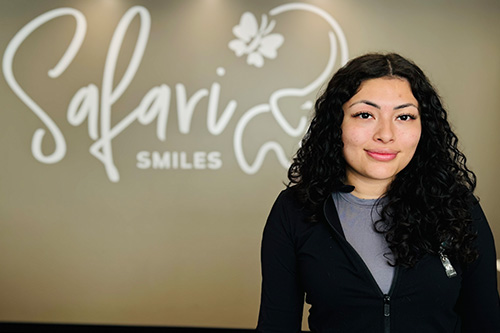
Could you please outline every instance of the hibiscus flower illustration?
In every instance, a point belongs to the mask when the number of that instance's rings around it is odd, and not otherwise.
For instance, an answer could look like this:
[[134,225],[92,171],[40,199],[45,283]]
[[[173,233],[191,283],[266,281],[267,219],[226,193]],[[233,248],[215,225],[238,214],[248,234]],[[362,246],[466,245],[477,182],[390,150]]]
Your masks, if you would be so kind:
[[283,44],[284,38],[281,34],[271,32],[275,26],[275,21],[271,20],[268,25],[268,20],[267,15],[263,14],[261,23],[259,28],[257,20],[253,14],[249,12],[245,12],[242,16],[238,25],[234,26],[232,32],[238,38],[229,42],[228,47],[235,52],[236,56],[240,57],[247,54],[247,65],[253,65],[260,68],[264,65],[264,58],[273,59],[277,57],[277,49]]

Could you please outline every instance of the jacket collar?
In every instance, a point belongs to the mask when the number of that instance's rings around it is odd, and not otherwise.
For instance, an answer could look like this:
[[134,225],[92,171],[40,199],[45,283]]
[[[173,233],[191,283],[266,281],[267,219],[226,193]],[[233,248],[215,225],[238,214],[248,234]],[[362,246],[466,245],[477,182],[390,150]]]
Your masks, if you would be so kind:
[[339,183],[333,187],[333,192],[340,192],[349,193],[353,191],[355,187],[351,185],[347,185],[342,183]]
[[[323,214],[327,222],[334,230],[335,231],[345,239],[345,235],[342,228],[336,207],[335,206],[332,195],[328,195],[328,196],[324,202],[323,207]],[[353,188],[349,191],[344,191],[346,192],[350,192],[355,187],[351,186]],[[349,186],[350,185],[343,185],[345,186]]]

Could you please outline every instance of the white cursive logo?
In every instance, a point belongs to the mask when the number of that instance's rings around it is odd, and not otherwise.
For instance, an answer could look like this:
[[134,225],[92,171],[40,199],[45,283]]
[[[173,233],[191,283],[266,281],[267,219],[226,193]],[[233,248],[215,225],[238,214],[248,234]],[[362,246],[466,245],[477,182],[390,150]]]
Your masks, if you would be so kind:
[[[130,85],[141,63],[147,44],[151,27],[151,18],[148,10],[141,6],[134,6],[127,11],[116,27],[108,49],[100,89],[94,82],[81,87],[72,98],[67,109],[67,121],[74,126],[81,126],[86,120],[89,137],[94,140],[88,151],[104,165],[108,178],[113,182],[120,181],[120,174],[113,157],[112,141],[135,121],[144,125],[156,122],[156,137],[165,142],[167,123],[170,109],[172,89],[165,84],[152,87],[133,110],[113,125],[111,116],[113,107]],[[253,119],[264,113],[270,113],[286,134],[292,137],[298,137],[304,134],[308,121],[304,115],[296,126],[290,124],[280,109],[278,103],[280,99],[290,97],[303,97],[318,89],[332,72],[337,61],[337,53],[340,52],[339,65],[347,63],[348,53],[345,37],[338,23],[326,12],[318,7],[301,3],[292,3],[276,7],[269,12],[269,16],[276,18],[290,11],[307,11],[315,14],[326,21],[331,28],[328,32],[330,53],[325,67],[315,80],[301,88],[285,88],[272,92],[267,103],[257,105],[245,111],[237,123],[233,137],[233,146],[236,159],[243,172],[253,174],[259,171],[268,152],[273,151],[284,168],[289,166],[289,160],[280,144],[275,141],[267,141],[260,147],[253,163],[247,162],[243,148],[243,135],[246,128]],[[31,148],[34,158],[43,163],[57,163],[64,158],[67,148],[63,133],[50,117],[19,85],[13,73],[13,62],[17,51],[26,38],[42,25],[63,16],[72,16],[77,23],[72,41],[55,67],[48,71],[49,78],[57,78],[68,68],[81,46],[86,34],[87,23],[84,15],[74,8],[59,8],[40,15],[18,31],[5,50],[2,65],[5,79],[15,94],[42,122],[54,139],[55,150],[47,155],[42,152],[42,143],[46,133],[45,129],[37,129],[33,135]],[[268,21],[268,15],[263,15],[260,27],[253,13],[245,12],[233,30],[236,39],[229,42],[228,46],[239,57],[246,55],[247,64],[262,69],[265,59],[277,59],[279,47],[285,42],[284,35],[272,33],[277,20]],[[208,98],[207,115],[207,129],[211,135],[220,135],[226,128],[238,105],[232,98],[219,115],[220,84],[214,81],[210,87],[201,89],[187,97],[186,87],[181,83],[175,85],[178,126],[180,132],[186,134],[190,133],[191,121],[195,108],[203,98]],[[138,160],[137,167],[143,169],[148,167],[198,169],[219,169],[222,164],[220,152],[194,152],[190,158],[185,152],[150,152],[140,151],[137,156]],[[117,62],[122,44],[132,20],[138,16],[140,20],[139,34],[131,57],[125,72],[117,83],[113,82]],[[216,72],[219,77],[225,76],[225,68],[219,66]],[[311,109],[312,100],[303,104],[302,109]]]

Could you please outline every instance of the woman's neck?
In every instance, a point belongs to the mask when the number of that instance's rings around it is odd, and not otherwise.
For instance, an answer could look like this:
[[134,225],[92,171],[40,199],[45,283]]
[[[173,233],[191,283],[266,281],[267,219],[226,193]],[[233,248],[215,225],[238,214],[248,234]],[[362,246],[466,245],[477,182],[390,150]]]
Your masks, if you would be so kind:
[[363,178],[348,174],[346,184],[352,185],[356,188],[350,193],[361,199],[376,199],[382,197],[386,193],[389,186],[392,180],[367,180]]

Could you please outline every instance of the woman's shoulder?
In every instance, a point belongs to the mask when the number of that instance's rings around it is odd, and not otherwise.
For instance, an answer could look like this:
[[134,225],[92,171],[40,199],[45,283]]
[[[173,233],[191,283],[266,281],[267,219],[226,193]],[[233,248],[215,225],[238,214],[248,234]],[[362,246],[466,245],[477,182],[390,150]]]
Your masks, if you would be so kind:
[[287,186],[286,188],[281,191],[280,192],[278,196],[280,198],[282,198],[288,200],[296,200],[297,198],[298,191],[296,186]]
[[282,221],[286,221],[293,225],[307,221],[307,217],[311,215],[305,204],[300,200],[299,194],[295,187],[291,186],[293,187],[288,187],[280,192],[273,205],[269,218],[272,219],[278,219]]
[[469,211],[475,228],[479,228],[481,224],[488,224],[485,214],[482,208],[480,203],[480,199],[473,194],[472,193],[468,196],[468,200],[467,200],[469,208]]
[[471,224],[472,230],[476,235],[476,239],[475,242],[480,256],[484,256],[486,253],[490,253],[493,256],[495,256],[494,250],[494,240],[492,231],[485,214],[481,206],[479,198],[471,194],[469,202],[469,209],[472,222]]
[[324,227],[323,223],[312,222],[310,210],[300,200],[296,190],[292,187],[288,187],[280,192],[269,214],[264,231],[264,235],[280,239],[289,239],[297,248],[318,231],[321,233]]
[[279,193],[274,205],[278,204],[281,206],[288,207],[291,209],[295,209],[299,208],[300,209],[305,206],[301,201],[299,197],[299,194],[295,186],[291,186],[286,188]]

